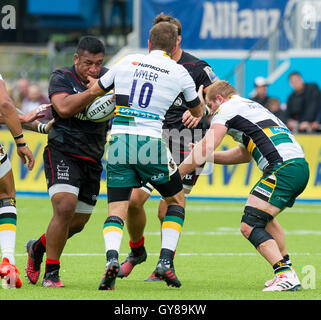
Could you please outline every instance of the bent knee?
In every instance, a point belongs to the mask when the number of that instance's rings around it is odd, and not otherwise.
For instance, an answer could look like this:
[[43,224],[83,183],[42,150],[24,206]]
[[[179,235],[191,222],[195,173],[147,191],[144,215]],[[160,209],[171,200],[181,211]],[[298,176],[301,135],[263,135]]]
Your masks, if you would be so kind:
[[253,228],[254,227],[252,227],[247,224],[243,222],[241,224],[240,231],[244,237],[248,239],[250,235]]

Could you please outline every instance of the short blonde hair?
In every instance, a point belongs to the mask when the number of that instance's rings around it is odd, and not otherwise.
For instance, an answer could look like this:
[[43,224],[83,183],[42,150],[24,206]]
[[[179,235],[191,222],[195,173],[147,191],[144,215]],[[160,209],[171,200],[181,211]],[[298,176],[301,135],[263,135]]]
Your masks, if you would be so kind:
[[226,99],[231,97],[232,95],[237,94],[238,94],[236,89],[227,81],[223,80],[218,80],[214,82],[214,83],[207,87],[206,92],[206,96],[208,101],[215,101],[217,95],[221,95],[222,97]]

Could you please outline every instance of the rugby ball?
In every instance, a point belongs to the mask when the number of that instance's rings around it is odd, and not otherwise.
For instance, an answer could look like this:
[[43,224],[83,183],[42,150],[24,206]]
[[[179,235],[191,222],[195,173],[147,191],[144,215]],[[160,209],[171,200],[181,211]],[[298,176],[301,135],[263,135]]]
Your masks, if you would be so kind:
[[90,121],[97,122],[101,122],[106,121],[113,117],[114,115],[115,107],[114,103],[109,100],[112,98],[113,92],[112,90],[104,95],[96,98],[87,106],[85,110],[86,116]]

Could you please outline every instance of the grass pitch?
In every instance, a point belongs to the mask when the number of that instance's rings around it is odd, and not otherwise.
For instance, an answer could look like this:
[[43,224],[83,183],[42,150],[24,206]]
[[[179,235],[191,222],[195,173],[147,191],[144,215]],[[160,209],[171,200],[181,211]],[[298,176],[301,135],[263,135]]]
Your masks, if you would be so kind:
[[[69,240],[62,255],[60,276],[66,288],[43,288],[41,284],[44,268],[44,264],[39,281],[36,285],[30,285],[24,276],[27,258],[24,245],[29,239],[37,238],[45,231],[52,215],[51,204],[49,198],[21,198],[17,197],[18,216],[16,250],[16,264],[21,273],[23,284],[22,289],[12,290],[0,289],[0,300],[177,300],[318,300],[321,296],[321,285],[319,279],[321,264],[321,250],[320,246],[321,230],[321,205],[297,204],[279,215],[278,219],[285,230],[288,251],[303,288],[300,292],[262,292],[265,281],[273,277],[272,267],[255,251],[252,245],[238,232],[244,204],[240,202],[210,202],[188,201],[185,222],[175,258],[175,270],[183,286],[179,289],[167,287],[164,282],[151,283],[142,281],[154,270],[160,251],[160,226],[157,216],[158,200],[149,200],[146,205],[147,221],[145,236],[145,245],[149,255],[146,262],[136,267],[128,278],[116,279],[116,291],[98,291],[98,285],[105,269],[105,248],[102,233],[102,227],[107,215],[106,200],[100,198],[89,222],[83,231]],[[120,253],[120,261],[123,261],[129,251],[127,231],[125,227]]]

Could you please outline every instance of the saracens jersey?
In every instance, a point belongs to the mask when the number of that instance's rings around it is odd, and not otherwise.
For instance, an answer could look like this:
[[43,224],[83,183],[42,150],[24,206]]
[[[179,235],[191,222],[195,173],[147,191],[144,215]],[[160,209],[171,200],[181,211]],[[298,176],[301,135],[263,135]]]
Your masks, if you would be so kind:
[[130,55],[124,58],[110,69],[98,82],[101,87],[107,91],[114,87],[116,100],[116,113],[111,130],[111,134],[124,133],[148,136],[158,138],[162,138],[162,125],[166,113],[181,91],[185,97],[187,108],[193,108],[201,103],[197,95],[194,82],[187,70],[169,57],[164,51],[158,50],[154,50],[146,55],[140,54]]
[[275,116],[263,106],[253,101],[241,97],[237,95],[233,95],[229,100],[221,105],[214,115],[212,119],[211,125],[216,124],[222,124],[228,128],[228,133],[236,141],[242,144],[249,152],[257,163],[259,168],[263,171],[270,165],[274,163],[285,161],[295,158],[304,158],[305,156],[301,147],[297,142],[289,129],[285,126],[283,122]]
[[[100,161],[103,155],[105,146],[108,126],[108,122],[95,123],[90,121],[86,118],[84,110],[69,118],[61,118],[52,106],[52,113],[55,121],[48,135],[48,144],[58,148],[61,152],[65,152],[69,154],[86,158],[97,161]],[[66,93],[71,95],[82,92],[87,89],[87,88],[78,77],[74,66],[59,69],[53,72],[50,79],[49,88],[49,98],[51,99],[54,95]],[[102,76],[108,69],[103,67],[99,76]]]
[[[213,83],[217,79],[216,75],[208,63],[184,51],[183,50],[181,57],[177,63],[183,66],[189,73],[193,79],[196,86],[197,92],[201,84],[205,88]],[[184,113],[187,109],[186,102],[183,95],[181,93],[174,102],[167,112],[165,116],[165,120],[163,126],[164,129],[170,129],[174,128],[180,131],[186,128],[182,122],[182,117]],[[208,124],[206,120],[202,119],[196,128],[208,129]]]

